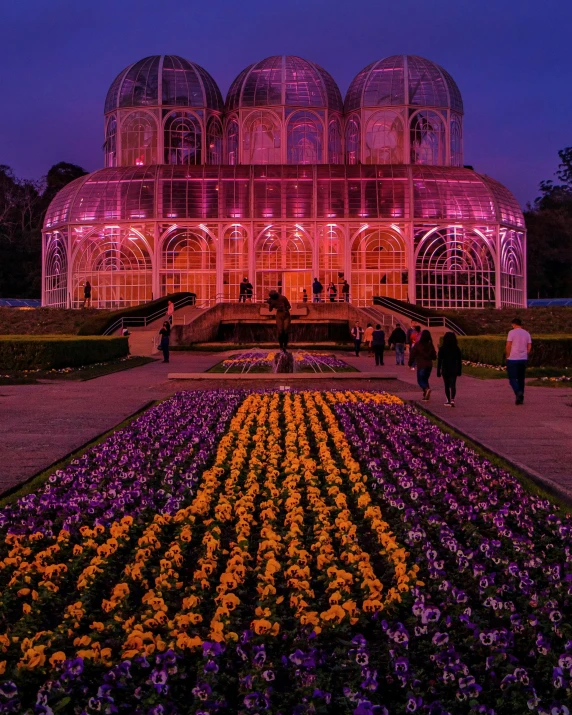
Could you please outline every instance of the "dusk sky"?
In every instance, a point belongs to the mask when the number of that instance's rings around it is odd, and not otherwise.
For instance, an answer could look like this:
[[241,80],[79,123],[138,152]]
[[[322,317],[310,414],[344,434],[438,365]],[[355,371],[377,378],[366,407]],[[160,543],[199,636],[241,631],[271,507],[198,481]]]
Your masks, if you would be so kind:
[[0,0],[0,83],[2,110],[0,117],[0,164],[7,164],[22,178],[39,178],[58,160],[76,163],[91,171],[103,166],[103,104],[108,87],[123,67],[150,54],[178,54],[203,66],[215,78],[224,96],[232,80],[246,65],[270,55],[293,53],[324,66],[339,84],[343,96],[356,73],[370,62],[394,54],[417,54],[433,60],[448,70],[459,85],[465,104],[465,163],[505,183],[523,204],[536,198],[539,180],[552,178],[558,162],[557,150],[572,145],[572,2],[568,0],[357,0],[233,0],[153,0]]

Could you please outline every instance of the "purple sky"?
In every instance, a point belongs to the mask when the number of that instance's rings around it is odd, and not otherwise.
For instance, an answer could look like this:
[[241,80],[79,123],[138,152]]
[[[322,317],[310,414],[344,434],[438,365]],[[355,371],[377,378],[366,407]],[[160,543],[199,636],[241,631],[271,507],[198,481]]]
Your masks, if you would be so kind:
[[224,96],[233,78],[249,63],[273,54],[295,54],[323,65],[337,80],[343,95],[355,74],[369,62],[394,54],[417,54],[438,62],[451,73],[462,91],[465,107],[465,163],[507,184],[523,204],[536,197],[539,180],[552,177],[558,161],[557,150],[572,143],[572,2],[568,0],[299,0],[176,0],[0,0],[0,84],[2,107],[0,115],[0,164],[9,164],[20,177],[38,178],[59,160],[77,163],[91,171],[103,166],[103,104],[108,86],[124,66],[151,54],[178,54],[202,65],[214,76]]

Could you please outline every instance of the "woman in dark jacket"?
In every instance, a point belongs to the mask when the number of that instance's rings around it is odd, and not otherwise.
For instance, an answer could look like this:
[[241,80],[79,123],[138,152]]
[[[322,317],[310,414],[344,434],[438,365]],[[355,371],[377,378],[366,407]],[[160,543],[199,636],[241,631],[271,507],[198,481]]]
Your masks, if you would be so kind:
[[163,353],[164,358],[163,363],[169,363],[169,349],[170,335],[171,327],[169,322],[165,321],[162,327],[159,332],[161,337],[159,345],[159,348]]
[[423,392],[423,401],[429,401],[431,390],[429,383],[429,379],[433,366],[433,362],[437,356],[429,330],[423,330],[418,341],[413,346],[410,352],[409,361],[410,368],[415,365],[417,369],[417,380],[419,385]]
[[372,347],[375,357],[375,362],[376,366],[384,366],[385,335],[385,333],[382,329],[380,324],[377,324],[372,334]]
[[462,354],[457,342],[456,335],[452,332],[447,332],[443,338],[442,346],[438,350],[437,377],[443,377],[447,401],[444,406],[455,407],[456,387],[457,377],[461,375],[462,371]]

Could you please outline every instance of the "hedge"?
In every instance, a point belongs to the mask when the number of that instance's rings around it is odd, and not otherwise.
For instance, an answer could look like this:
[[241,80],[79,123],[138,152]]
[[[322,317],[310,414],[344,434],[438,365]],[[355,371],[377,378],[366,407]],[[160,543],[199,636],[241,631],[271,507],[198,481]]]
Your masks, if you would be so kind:
[[196,298],[195,293],[185,292],[178,292],[139,305],[111,312],[106,311],[87,320],[79,330],[77,335],[100,335],[104,333],[107,328],[112,326],[119,318],[140,317],[148,317],[159,311],[166,311],[169,300],[176,302],[185,297],[191,297]]
[[1,335],[0,340],[0,371],[7,371],[41,369],[56,369],[68,367],[78,367],[95,363],[108,361],[127,356],[129,352],[128,339],[123,337],[83,337],[54,335],[50,336],[8,335]]
[[[529,365],[541,367],[570,367],[572,363],[572,335],[532,335],[532,348],[529,358]],[[493,365],[505,365],[505,357],[506,336],[486,335],[482,336],[458,336],[458,342],[465,360]]]

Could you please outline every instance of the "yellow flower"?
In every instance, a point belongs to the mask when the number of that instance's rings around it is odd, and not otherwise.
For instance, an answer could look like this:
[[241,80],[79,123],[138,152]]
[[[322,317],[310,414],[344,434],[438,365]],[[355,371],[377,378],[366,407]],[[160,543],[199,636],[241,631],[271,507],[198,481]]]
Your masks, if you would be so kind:
[[62,651],[58,651],[50,657],[49,662],[52,668],[54,668],[58,665],[66,660],[66,654]]

